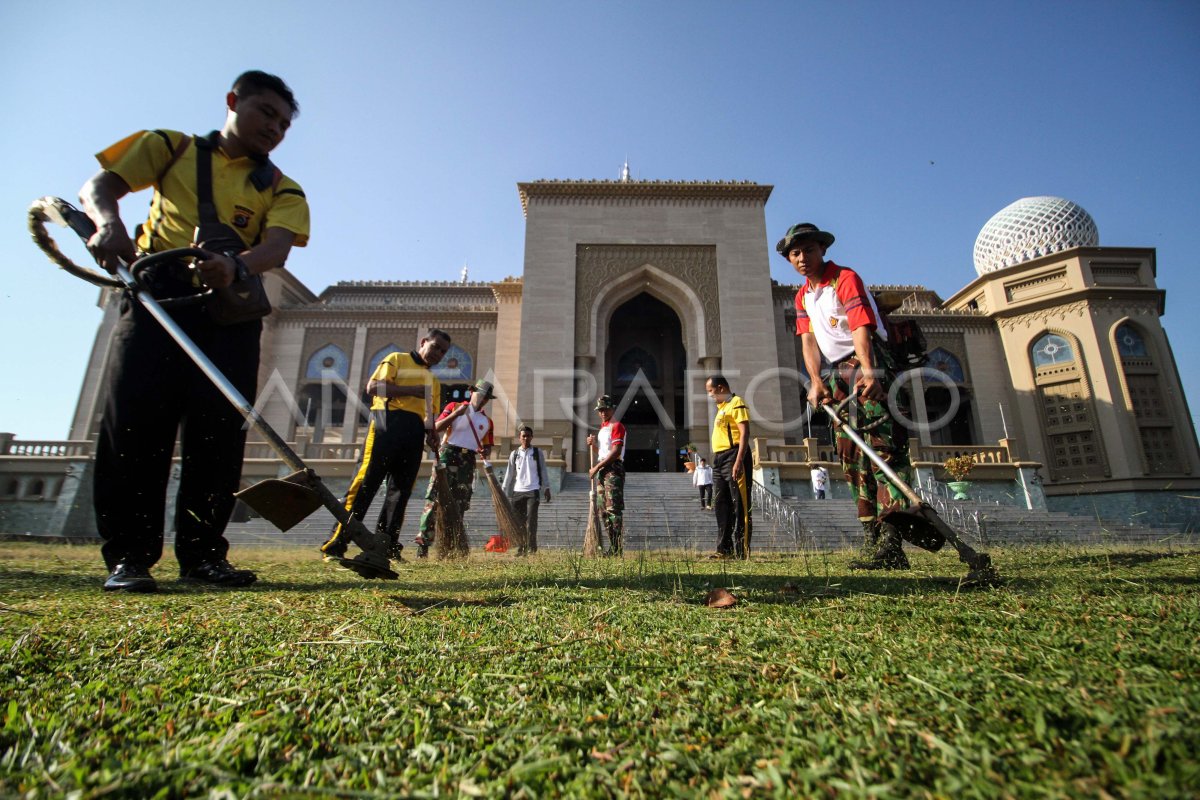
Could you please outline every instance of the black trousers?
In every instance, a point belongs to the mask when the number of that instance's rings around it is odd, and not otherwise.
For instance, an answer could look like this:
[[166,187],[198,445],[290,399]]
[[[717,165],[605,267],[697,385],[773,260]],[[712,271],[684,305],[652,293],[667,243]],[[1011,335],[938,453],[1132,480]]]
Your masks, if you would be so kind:
[[[372,410],[370,425],[364,446],[363,458],[346,496],[346,507],[356,519],[363,519],[382,483],[387,479],[384,507],[377,522],[377,531],[388,535],[394,544],[404,520],[405,512],[421,464],[426,433],[422,416],[410,412],[398,410]],[[340,538],[343,532],[339,523],[334,529],[334,538]]]
[[528,551],[532,553],[538,551],[537,540],[538,516],[543,490],[539,489],[533,491],[523,492],[514,492],[511,497],[513,508],[518,518],[526,528],[528,535]]
[[700,503],[702,507],[712,507],[712,495],[713,487],[711,483],[709,484],[704,484],[699,486]]
[[748,554],[752,531],[751,500],[752,460],[748,449],[742,465],[742,471],[736,482],[732,477],[732,470],[739,449],[733,447],[715,454],[713,460],[713,506],[719,534],[717,553],[724,555],[734,555],[745,558]]
[[[177,434],[180,442],[181,463],[174,523],[176,536],[175,553],[182,570],[225,557],[229,547],[224,535],[240,480],[246,434],[243,417],[140,304],[126,297],[121,300],[121,316],[114,330],[106,376],[107,391],[95,458],[94,504],[103,557],[110,570],[121,561],[131,560],[150,567],[162,557],[166,495]],[[202,307],[176,309],[171,316],[245,398],[252,401],[256,391],[261,320],[220,327],[211,322]]]

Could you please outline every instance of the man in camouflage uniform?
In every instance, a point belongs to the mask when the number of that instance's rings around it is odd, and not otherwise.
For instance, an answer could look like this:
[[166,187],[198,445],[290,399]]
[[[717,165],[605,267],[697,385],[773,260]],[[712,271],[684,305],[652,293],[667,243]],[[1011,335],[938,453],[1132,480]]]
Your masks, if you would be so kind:
[[613,420],[616,404],[611,396],[603,395],[598,399],[595,408],[601,419],[602,425],[598,433],[589,435],[587,439],[589,447],[598,451],[588,477],[597,483],[596,502],[610,542],[609,555],[620,556],[622,552],[625,469],[623,463],[626,434],[623,424]]
[[[474,386],[469,401],[448,403],[434,424],[435,433],[442,434],[443,438],[438,457],[439,463],[445,467],[450,490],[461,520],[469,509],[474,487],[476,454],[488,459],[493,442],[493,424],[483,408],[494,396],[492,383],[480,379]],[[419,524],[419,533],[415,540],[418,557],[425,558],[434,539],[437,502],[434,476],[431,475],[425,497],[426,501]]]
[[[903,398],[898,395],[889,402],[889,390],[895,378],[895,366],[885,344],[887,334],[875,302],[856,272],[823,258],[835,236],[808,223],[791,226],[776,248],[807,281],[796,294],[796,334],[800,336],[805,367],[812,378],[807,400],[816,408],[828,403],[836,405],[853,393],[857,401],[853,423],[870,446],[907,482],[911,480],[907,430],[897,422],[896,415],[907,415]],[[864,558],[851,562],[851,569],[909,569],[900,534],[894,526],[880,521],[886,514],[908,505],[902,493],[890,484],[884,473],[839,429],[836,435],[837,450],[864,529]],[[826,384],[820,380],[822,357],[831,365]]]

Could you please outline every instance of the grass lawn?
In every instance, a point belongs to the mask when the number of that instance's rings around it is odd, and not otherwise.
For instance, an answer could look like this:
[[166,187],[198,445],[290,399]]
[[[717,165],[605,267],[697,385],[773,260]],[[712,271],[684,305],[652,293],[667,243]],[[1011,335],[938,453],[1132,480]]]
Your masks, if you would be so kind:
[[[241,548],[234,563],[258,569],[261,582],[246,590],[216,590],[176,583],[170,555],[155,568],[162,592],[155,595],[104,595],[97,548],[18,543],[0,546],[0,797],[698,796],[703,797],[1196,797],[1200,785],[1200,551],[1037,548],[993,552],[1008,583],[998,590],[957,591],[960,566],[949,554],[914,553],[911,573],[865,575],[846,571],[848,555],[756,558],[746,565],[657,552],[594,562],[551,552],[527,561],[475,553],[467,563],[404,563],[397,582],[370,582],[323,564],[308,550]],[[728,587],[740,601],[731,609],[707,609],[702,598],[713,587]]]

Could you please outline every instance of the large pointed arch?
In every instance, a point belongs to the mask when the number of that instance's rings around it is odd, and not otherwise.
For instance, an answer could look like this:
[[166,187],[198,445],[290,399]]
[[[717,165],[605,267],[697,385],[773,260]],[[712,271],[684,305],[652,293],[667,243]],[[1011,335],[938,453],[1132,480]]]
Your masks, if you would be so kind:
[[667,305],[678,315],[683,329],[684,345],[692,365],[698,365],[701,359],[715,355],[704,334],[708,327],[704,306],[696,292],[685,282],[649,263],[645,263],[603,286],[588,305],[587,341],[582,343],[584,350],[579,354],[595,358],[606,339],[605,329],[614,311],[622,305],[639,294],[646,293]]

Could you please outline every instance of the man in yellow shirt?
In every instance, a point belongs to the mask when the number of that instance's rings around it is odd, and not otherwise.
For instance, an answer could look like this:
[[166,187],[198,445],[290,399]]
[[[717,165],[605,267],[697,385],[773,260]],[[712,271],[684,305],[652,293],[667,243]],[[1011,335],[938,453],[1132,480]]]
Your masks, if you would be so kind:
[[[113,337],[105,381],[106,395],[95,460],[94,503],[104,560],[110,572],[104,590],[150,592],[157,586],[149,571],[162,555],[166,493],[177,434],[181,445],[180,481],[175,506],[175,547],[181,578],[221,586],[247,586],[257,578],[253,572],[233,568],[226,559],[229,544],[223,536],[239,485],[245,437],[242,417],[139,303],[125,295]],[[305,246],[309,232],[309,210],[303,191],[272,164],[268,156],[282,141],[299,108],[289,87],[276,76],[252,70],[239,76],[226,97],[225,126],[200,140],[170,130],[139,131],[98,154],[101,169],[79,192],[85,210],[98,227],[87,246],[100,264],[110,271],[142,254],[189,246],[200,219],[198,158],[210,157],[212,198],[216,216],[239,240],[232,248],[189,263],[162,265],[148,279],[156,297],[182,297],[231,286],[283,264],[293,246]],[[202,303],[173,309],[171,316],[245,398],[256,393],[261,319],[219,325]],[[135,245],[119,215],[119,203],[128,193],[154,187],[149,217],[139,228]]]
[[706,392],[716,405],[716,412],[711,439],[713,454],[713,508],[718,527],[719,537],[715,558],[735,557],[748,558],[752,531],[751,475],[752,471],[749,435],[749,413],[744,400],[733,393],[726,378],[721,375],[713,375],[706,380]]
[[[359,468],[347,492],[344,507],[358,520],[364,517],[386,476],[387,482],[384,507],[377,522],[377,531],[388,536],[391,556],[399,558],[402,548],[398,536],[426,446],[436,451],[438,447],[433,413],[440,405],[440,383],[431,370],[441,361],[451,344],[451,337],[444,331],[431,327],[416,351],[391,353],[379,363],[365,390],[372,398],[371,419]],[[344,557],[348,544],[348,533],[339,522],[321,549],[327,559],[337,560]]]

